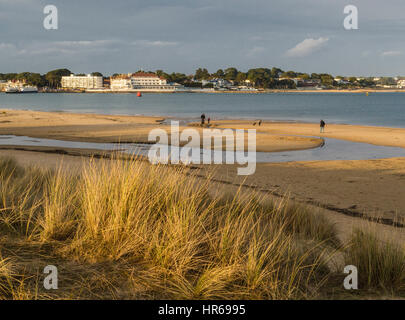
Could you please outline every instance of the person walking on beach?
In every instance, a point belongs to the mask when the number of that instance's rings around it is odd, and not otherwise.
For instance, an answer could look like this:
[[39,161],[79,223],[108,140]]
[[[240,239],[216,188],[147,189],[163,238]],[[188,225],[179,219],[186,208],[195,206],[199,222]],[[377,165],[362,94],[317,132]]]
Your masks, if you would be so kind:
[[325,128],[326,124],[324,120],[321,120],[320,123],[320,133],[324,133],[325,132]]
[[206,117],[204,113],[201,115],[201,125],[202,127],[205,123],[205,121]]
[[210,125],[211,119],[209,116],[207,120],[208,125]]

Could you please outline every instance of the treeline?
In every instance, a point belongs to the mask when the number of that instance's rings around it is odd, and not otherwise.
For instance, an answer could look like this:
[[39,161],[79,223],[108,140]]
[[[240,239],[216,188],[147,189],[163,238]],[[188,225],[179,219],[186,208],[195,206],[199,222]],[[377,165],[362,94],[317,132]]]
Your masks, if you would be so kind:
[[[57,69],[48,72],[48,73],[42,75],[38,73],[26,72],[18,73],[5,73],[7,74],[0,73],[0,80],[9,81],[19,81],[27,83],[29,85],[40,87],[59,88],[61,85],[61,78],[64,76],[69,76],[73,73],[67,69]],[[91,75],[98,76],[103,76],[100,72],[95,72]],[[80,75],[85,75],[83,74],[77,74]]]
[[[157,74],[164,77],[170,82],[176,82],[191,87],[202,86],[201,82],[204,80],[210,80],[218,78],[230,81],[236,85],[245,85],[247,80],[250,85],[257,88],[272,89],[291,89],[297,87],[293,79],[311,80],[315,81],[325,88],[331,88],[335,87],[342,88],[369,87],[373,87],[377,84],[396,85],[395,78],[384,77],[377,81],[372,77],[365,78],[347,77],[338,76],[336,79],[347,80],[343,83],[336,81],[333,75],[325,73],[303,73],[292,71],[285,71],[279,68],[257,68],[251,69],[246,72],[241,71],[236,68],[231,67],[224,70],[219,68],[215,73],[211,73],[205,68],[198,68],[193,75],[187,75],[180,73],[173,73],[169,74],[158,69]],[[210,83],[205,86],[210,86]]]
[[[290,89],[295,87],[294,81],[287,79],[280,80],[280,75],[284,74],[284,71],[278,68],[274,68],[270,69],[266,68],[261,68],[251,69],[247,72],[242,72],[235,68],[219,69],[215,73],[211,73],[205,68],[200,68],[192,75],[186,75],[182,73],[174,73],[168,74],[159,69],[156,73],[171,82],[176,82],[190,87],[199,86],[198,81],[217,79],[223,79],[231,82],[236,85],[245,85],[248,79],[251,86],[263,88],[286,88]],[[288,78],[294,78],[293,76]]]
[[232,67],[224,70],[219,68],[215,73],[211,73],[205,68],[200,68],[196,70],[195,74],[187,76],[187,75],[180,73],[174,73],[168,74],[160,70],[157,71],[158,75],[162,76],[171,82],[176,82],[188,86],[199,86],[199,84],[194,81],[212,80],[218,78],[229,81],[236,85],[244,85],[247,83],[257,88],[272,89],[292,89],[296,87],[295,82],[291,79],[299,78],[305,80],[318,80],[322,86],[327,87],[338,86],[332,75],[324,73],[320,74],[316,73],[309,74],[292,71],[285,71],[279,68],[257,68],[251,69],[246,72],[241,71],[236,68]]
[[[241,71],[236,68],[232,67],[225,69],[219,69],[215,72],[211,73],[205,68],[198,68],[194,74],[189,75],[174,72],[169,74],[160,69],[155,72],[158,76],[163,77],[169,82],[175,82],[183,85],[187,87],[203,87],[203,79],[207,81],[215,79],[221,79],[229,81],[234,85],[249,85],[257,88],[270,89],[293,89],[297,86],[292,79],[298,78],[304,80],[315,80],[322,86],[326,88],[338,87],[342,88],[359,87],[372,87],[377,84],[390,85],[397,84],[393,78],[384,77],[377,81],[372,78],[366,78],[346,77],[338,76],[335,78],[330,74],[322,73],[313,73],[311,74],[292,71],[285,71],[279,68],[257,68],[251,69],[246,72]],[[39,87],[44,87],[57,88],[61,86],[61,80],[62,76],[68,76],[73,73],[67,69],[55,69],[43,75],[29,72],[0,74],[0,80],[11,81],[25,81],[27,84]],[[97,76],[104,76],[99,72],[93,72],[92,75]],[[212,87],[212,83],[206,83],[204,87]],[[335,79],[344,79],[344,83],[335,81]],[[83,76],[86,74],[76,74]]]

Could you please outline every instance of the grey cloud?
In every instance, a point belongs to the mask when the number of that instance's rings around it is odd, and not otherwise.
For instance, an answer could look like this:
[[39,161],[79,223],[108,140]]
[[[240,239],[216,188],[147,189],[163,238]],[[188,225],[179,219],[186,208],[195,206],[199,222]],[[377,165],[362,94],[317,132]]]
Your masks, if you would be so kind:
[[[210,71],[230,66],[245,70],[252,67],[269,67],[274,66],[306,72],[328,72],[336,74],[359,73],[365,75],[375,73],[383,74],[405,73],[405,67],[392,51],[405,52],[404,30],[405,26],[405,3],[401,0],[392,0],[388,3],[375,0],[354,0],[350,2],[359,7],[359,30],[347,31],[343,29],[343,9],[346,3],[340,0],[249,0],[201,0],[197,1],[183,0],[52,0],[59,10],[59,31],[45,31],[42,26],[43,8],[50,1],[40,0],[0,0],[0,72],[27,71],[44,72],[54,67],[68,67],[77,72],[89,72],[97,70],[104,73],[123,72],[139,69],[162,69],[190,73],[200,66],[207,67]],[[323,48],[321,41],[316,41],[323,38],[332,39]],[[326,51],[314,57],[314,51],[321,49]],[[384,60],[380,58],[384,52],[388,52]]]

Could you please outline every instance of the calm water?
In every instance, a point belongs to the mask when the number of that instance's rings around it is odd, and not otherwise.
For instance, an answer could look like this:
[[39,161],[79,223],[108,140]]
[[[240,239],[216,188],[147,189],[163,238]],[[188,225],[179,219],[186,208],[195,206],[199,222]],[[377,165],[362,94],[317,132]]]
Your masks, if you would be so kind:
[[[325,144],[323,147],[306,150],[278,152],[269,153],[263,152],[256,152],[256,162],[280,162],[303,161],[351,160],[376,159],[398,157],[405,157],[405,149],[392,147],[378,146],[362,143],[358,143],[334,139],[325,138]],[[70,148],[105,150],[119,150],[131,154],[147,156],[151,145],[133,144],[96,143],[82,142],[76,142],[47,139],[33,138],[21,136],[4,135],[0,135],[0,145],[40,146]],[[214,151],[207,150],[196,148],[197,158],[190,158],[191,162],[202,160],[203,154],[206,153],[214,155]],[[235,159],[235,152],[229,152],[229,155]],[[222,151],[222,159],[226,158],[227,154]]]
[[165,94],[144,94],[142,98],[138,98],[133,94],[43,94],[9,95],[2,93],[0,97],[0,109],[27,109],[47,111],[57,111],[110,114],[143,115],[156,115],[182,119],[198,119],[202,111],[213,119],[227,119],[238,118],[294,121],[317,122],[322,118],[329,123],[340,123],[398,127],[405,127],[405,93],[371,93],[368,97],[364,94],[352,93],[297,93],[257,94],[233,94],[187,93]]

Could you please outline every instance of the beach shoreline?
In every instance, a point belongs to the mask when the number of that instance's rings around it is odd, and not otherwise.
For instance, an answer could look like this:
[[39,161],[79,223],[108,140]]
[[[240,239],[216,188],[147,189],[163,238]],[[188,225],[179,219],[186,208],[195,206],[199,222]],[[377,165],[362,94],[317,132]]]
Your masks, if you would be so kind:
[[[150,143],[148,136],[150,131],[157,128],[166,130],[170,132],[170,124],[165,122],[166,117],[158,116],[109,115],[90,113],[51,112],[26,110],[0,109],[0,135],[11,135],[60,140],[88,142],[129,143]],[[327,124],[325,133],[319,133],[319,123],[300,122],[268,121],[264,120],[261,126],[254,125],[255,121],[245,120],[227,119],[229,120],[213,120],[211,128],[250,129],[256,129],[258,151],[269,152],[299,150],[314,148],[321,146],[323,142],[322,138],[331,138],[376,145],[405,148],[405,129],[401,128],[343,124]],[[198,130],[202,129],[195,120],[180,126],[180,130],[191,127]]]
[[[405,189],[405,158],[390,158],[392,159],[362,160],[312,161],[279,163],[258,163],[256,173],[246,179],[236,176],[237,165],[215,165],[199,166],[205,173],[215,170],[215,177],[220,183],[240,185],[270,193],[289,196],[292,200],[328,209],[337,223],[341,223],[339,216],[345,214],[344,225],[347,227],[351,221],[363,221],[355,216],[380,217],[388,221],[395,221],[401,224],[405,224],[405,200],[398,191]],[[170,126],[162,123],[164,117],[120,116],[56,112],[48,112],[13,110],[0,110],[0,135],[14,135],[61,140],[93,142],[147,142],[148,133],[155,128],[170,130]],[[405,129],[382,127],[343,125],[327,125],[325,134],[319,134],[319,123],[301,123],[263,122],[260,127],[247,120],[221,120],[212,122],[214,128],[257,129],[258,149],[267,152],[275,152],[279,150],[299,150],[318,147],[324,137],[340,139],[349,141],[405,148]],[[107,151],[41,147],[1,146],[0,138],[0,156],[15,156],[23,165],[38,165],[55,168],[59,165],[69,168],[89,158],[109,158]],[[202,129],[196,122],[190,126],[181,126],[180,129],[189,128]],[[348,217],[345,213],[353,213],[353,217]]]
[[219,94],[223,93],[244,94],[255,94],[278,93],[405,93],[405,89],[396,89],[392,88],[388,89],[364,88],[359,89],[267,89],[245,90],[211,90],[207,89],[195,90],[191,89],[177,90],[153,90],[149,89],[121,90],[102,89],[86,90],[71,90],[49,91],[38,91],[41,93],[70,93],[74,94],[77,93],[100,94],[136,94],[139,92],[147,94],[150,93],[168,94],[191,93],[215,93]]

